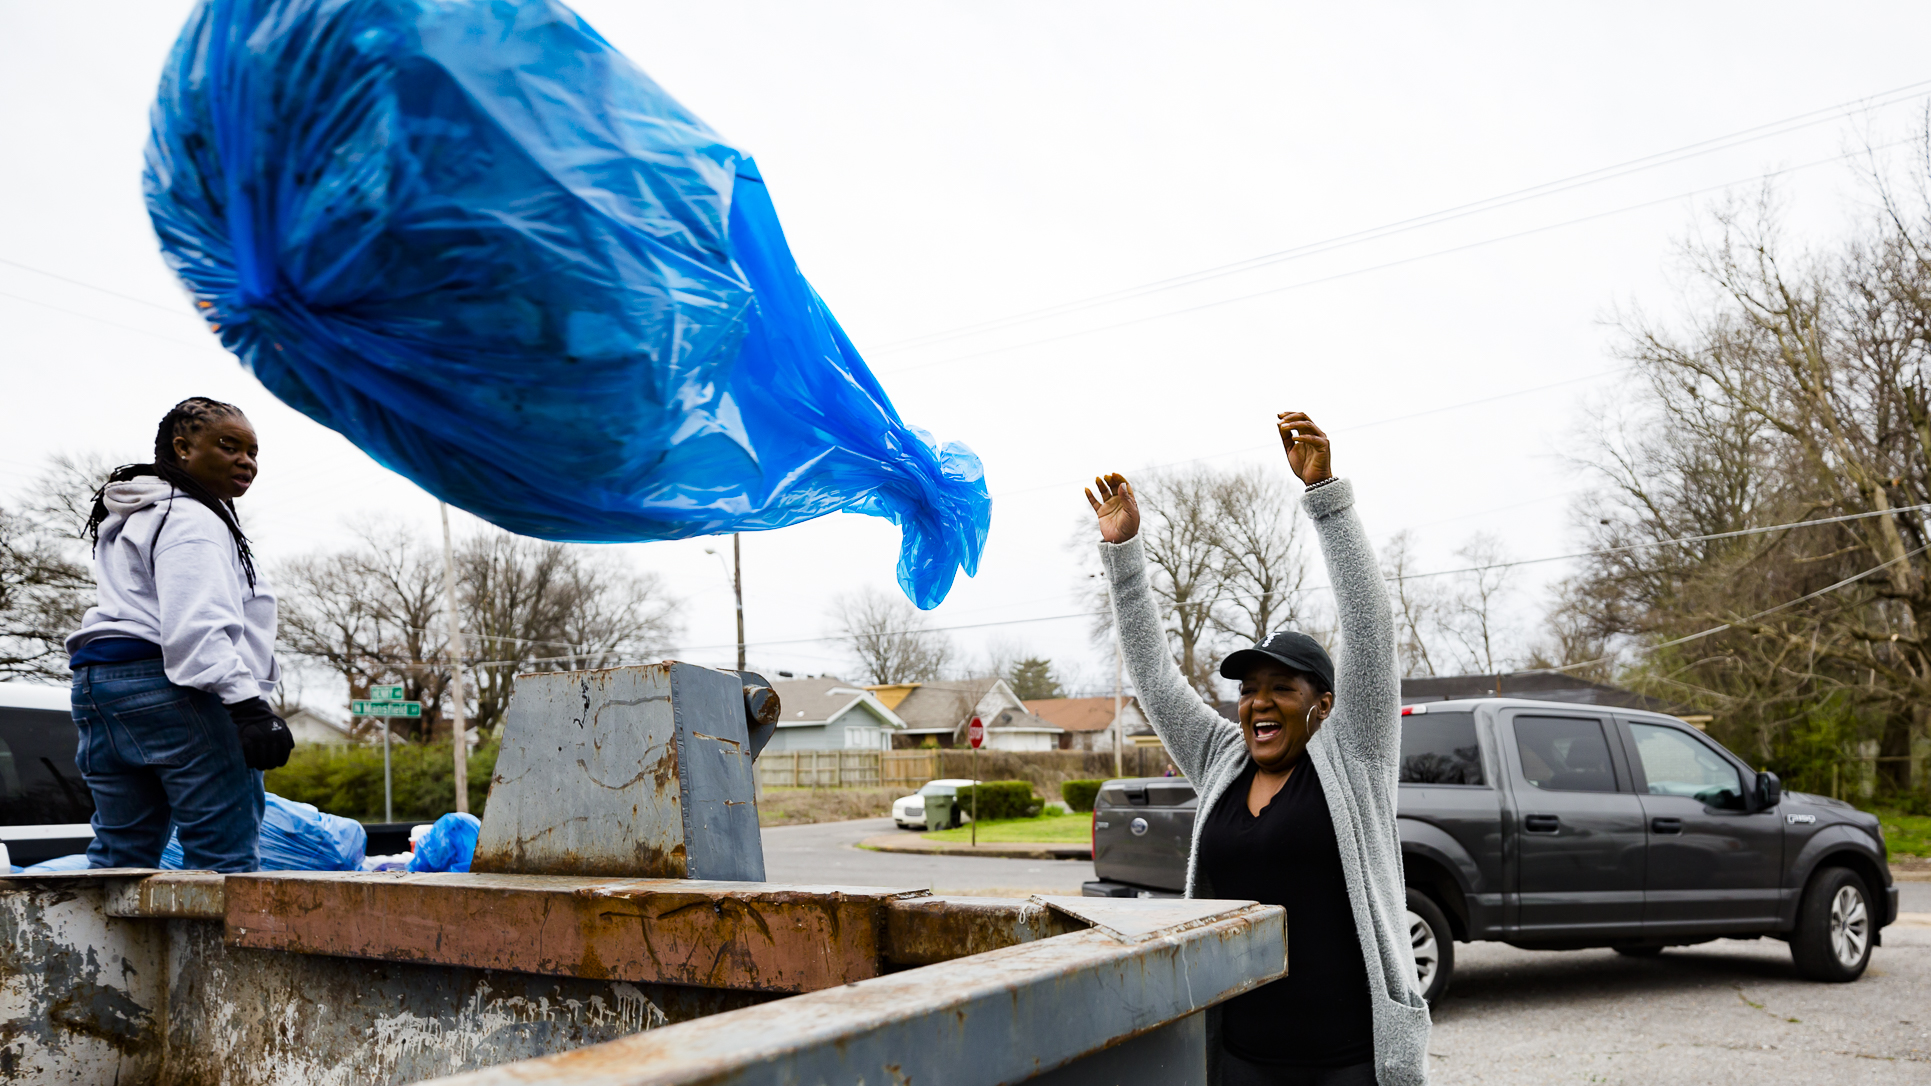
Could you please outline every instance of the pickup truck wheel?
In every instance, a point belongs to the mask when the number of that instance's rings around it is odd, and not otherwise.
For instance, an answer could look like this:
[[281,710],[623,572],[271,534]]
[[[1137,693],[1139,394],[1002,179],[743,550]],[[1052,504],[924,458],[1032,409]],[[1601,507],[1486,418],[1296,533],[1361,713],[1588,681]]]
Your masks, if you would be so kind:
[[1874,926],[1869,894],[1862,880],[1852,871],[1839,867],[1827,867],[1814,874],[1802,898],[1797,927],[1790,941],[1792,956],[1799,973],[1809,979],[1837,983],[1852,982],[1861,976],[1869,962]]
[[1454,948],[1452,931],[1440,907],[1423,892],[1409,886],[1406,893],[1406,919],[1417,968],[1418,987],[1425,1000],[1432,1004],[1448,989],[1453,970]]

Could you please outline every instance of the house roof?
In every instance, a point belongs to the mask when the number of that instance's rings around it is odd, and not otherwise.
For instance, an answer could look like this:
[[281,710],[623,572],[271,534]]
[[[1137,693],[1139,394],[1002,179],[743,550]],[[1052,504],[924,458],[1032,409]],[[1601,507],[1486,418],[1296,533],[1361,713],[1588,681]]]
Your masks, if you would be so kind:
[[1628,690],[1565,675],[1542,672],[1511,673],[1402,679],[1401,699],[1404,704],[1435,701],[1498,696],[1648,710],[1681,717],[1696,714],[1691,708]]
[[[952,733],[963,727],[980,705],[996,688],[1004,686],[1004,680],[994,677],[912,684],[892,684],[868,688],[881,696],[900,695],[892,709],[913,734],[939,734]],[[1012,697],[1012,704],[984,721],[988,729],[1061,731],[1058,727],[1026,710],[1025,703],[1013,696],[1007,687],[1007,696]]]
[[954,729],[970,717],[974,709],[999,680],[995,677],[916,684],[897,684],[884,688],[893,692],[911,686],[892,709],[911,729]]
[[[1116,704],[1114,697],[1088,697],[1080,698],[1038,699],[1024,703],[1031,713],[1064,730],[1071,732],[1099,732],[1110,727],[1114,719]],[[1135,699],[1128,697],[1124,703],[1125,709],[1137,712]]]
[[902,728],[903,721],[863,688],[836,677],[777,681],[770,685],[779,698],[781,708],[779,725],[822,724],[835,719],[859,702],[869,702],[874,712],[889,725]]

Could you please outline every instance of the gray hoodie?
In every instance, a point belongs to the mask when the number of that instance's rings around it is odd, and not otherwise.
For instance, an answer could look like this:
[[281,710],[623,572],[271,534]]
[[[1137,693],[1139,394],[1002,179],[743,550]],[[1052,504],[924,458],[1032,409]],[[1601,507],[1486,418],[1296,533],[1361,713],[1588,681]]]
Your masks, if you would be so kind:
[[[1302,504],[1316,527],[1335,594],[1342,645],[1337,661],[1334,709],[1308,744],[1330,811],[1370,986],[1376,1069],[1379,1086],[1420,1086],[1426,1082],[1430,1011],[1416,989],[1417,974],[1405,919],[1406,895],[1395,819],[1400,743],[1399,689],[1391,609],[1371,545],[1354,511],[1351,483],[1339,478],[1306,492]],[[1241,729],[1209,706],[1184,680],[1169,650],[1164,623],[1152,593],[1139,536],[1121,545],[1101,544],[1102,559],[1111,584],[1126,664],[1148,717],[1174,761],[1194,784],[1199,798],[1187,875],[1187,896],[1213,896],[1197,864],[1200,836],[1215,805],[1250,762]],[[1291,968],[1294,933],[1288,932]]]
[[272,694],[281,674],[273,653],[276,630],[276,596],[259,572],[251,590],[232,535],[215,512],[157,477],[143,476],[109,485],[103,496],[110,515],[102,522],[94,561],[99,600],[65,644],[70,654],[97,637],[133,637],[161,645],[167,679],[176,685],[215,693],[226,705]]

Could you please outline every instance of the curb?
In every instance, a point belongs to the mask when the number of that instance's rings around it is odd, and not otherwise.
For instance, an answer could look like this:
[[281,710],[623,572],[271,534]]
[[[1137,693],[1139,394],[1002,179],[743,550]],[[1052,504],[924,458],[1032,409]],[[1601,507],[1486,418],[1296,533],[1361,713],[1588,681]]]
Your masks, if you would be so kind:
[[1043,860],[1091,860],[1092,847],[1086,844],[1000,843],[973,845],[934,841],[897,835],[880,835],[863,839],[857,846],[880,852],[937,855],[950,855]]

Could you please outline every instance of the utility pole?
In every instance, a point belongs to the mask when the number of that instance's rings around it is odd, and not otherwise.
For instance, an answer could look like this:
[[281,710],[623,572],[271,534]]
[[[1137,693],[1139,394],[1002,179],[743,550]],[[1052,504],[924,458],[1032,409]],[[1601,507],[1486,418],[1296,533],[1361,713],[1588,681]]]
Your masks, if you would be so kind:
[[736,606],[737,638],[737,670],[742,671],[746,670],[746,644],[741,572],[741,548],[740,533],[733,533],[733,583]]
[[466,760],[467,751],[466,706],[461,663],[466,655],[457,605],[456,583],[447,503],[440,503],[445,563],[445,604],[449,633],[448,649],[451,669],[453,769],[455,811],[468,813]]

